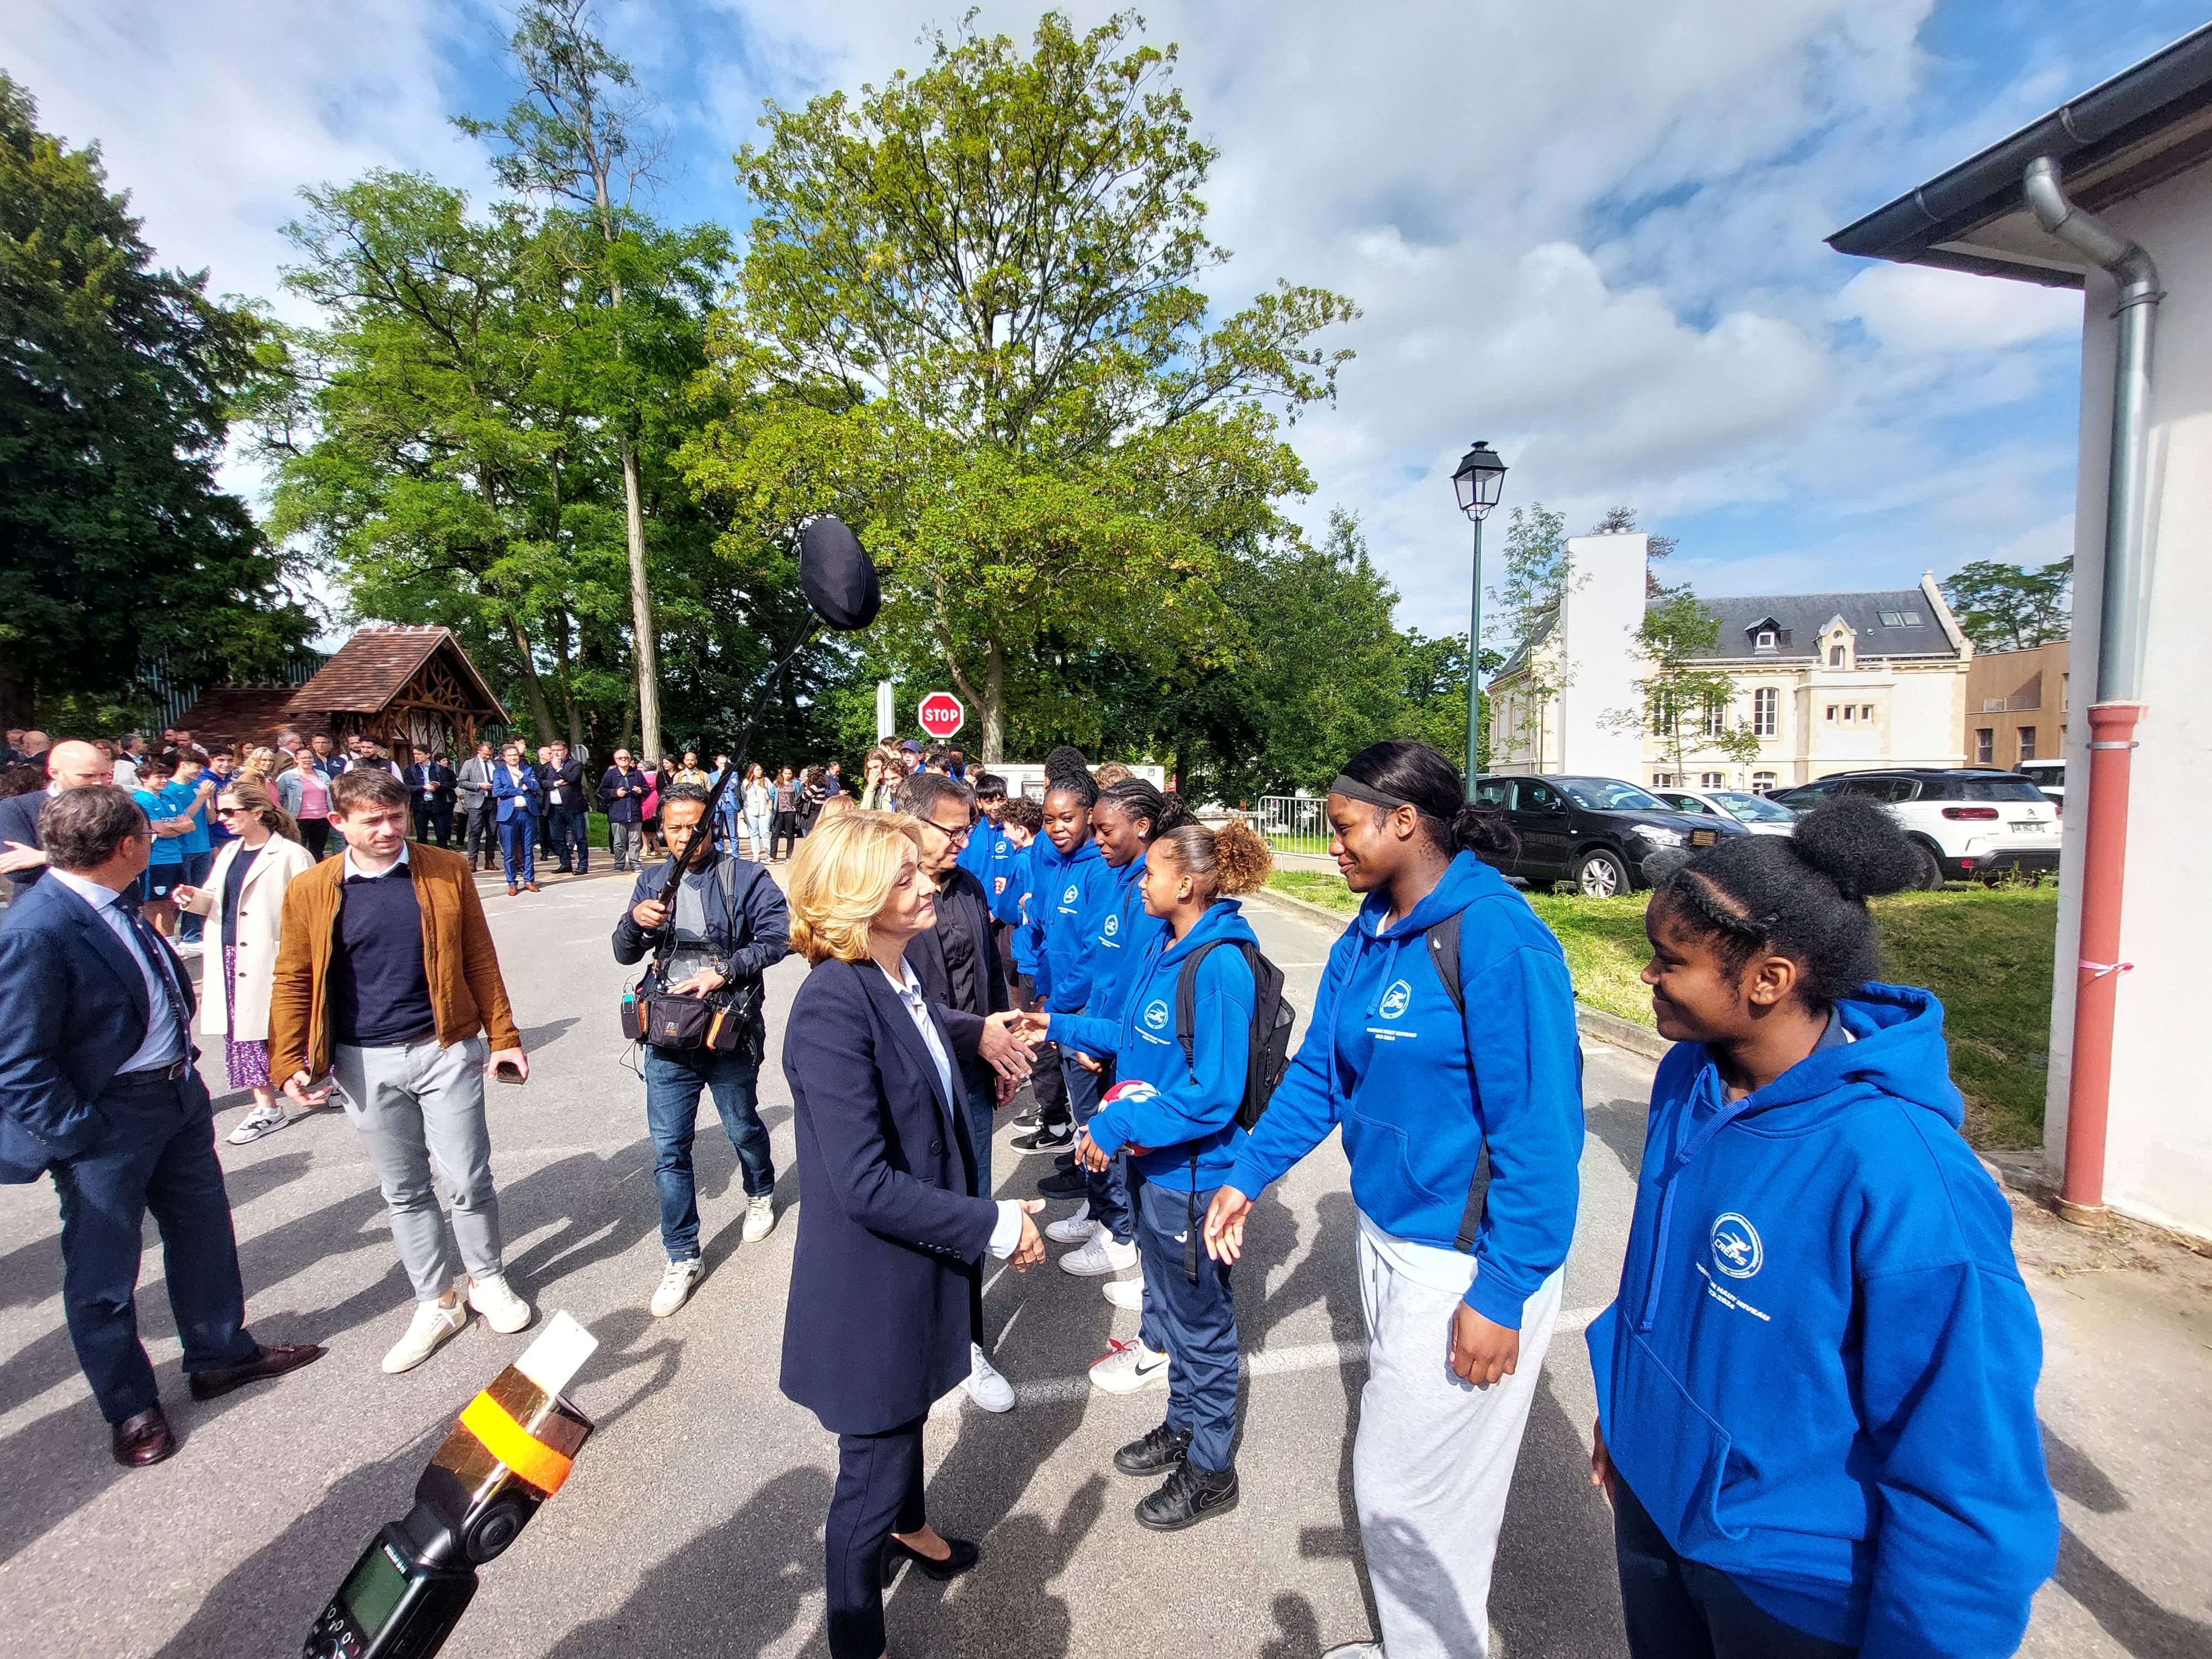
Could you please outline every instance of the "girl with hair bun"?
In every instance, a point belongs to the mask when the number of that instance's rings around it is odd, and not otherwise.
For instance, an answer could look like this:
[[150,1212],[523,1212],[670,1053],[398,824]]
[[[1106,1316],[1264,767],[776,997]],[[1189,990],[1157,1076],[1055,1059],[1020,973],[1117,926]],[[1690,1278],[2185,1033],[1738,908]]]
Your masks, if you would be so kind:
[[[1236,899],[1263,883],[1272,860],[1251,829],[1235,822],[1215,832],[1188,821],[1151,839],[1145,856],[1133,861],[1145,910],[1158,925],[1127,975],[1127,994],[1110,1017],[1054,1013],[1031,1020],[1033,1031],[1113,1058],[1118,1079],[1077,1141],[1078,1159],[1096,1176],[1123,1161],[1143,1269],[1146,1325],[1164,1349],[1170,1394],[1164,1422],[1115,1454],[1115,1467],[1127,1475],[1166,1479],[1135,1506],[1136,1520],[1154,1531],[1177,1530],[1235,1507],[1239,1492],[1232,1455],[1239,1354],[1230,1265],[1198,1249],[1199,1218],[1227,1175],[1245,1138],[1237,1117],[1243,1101],[1258,988],[1249,957],[1259,945]],[[1185,972],[1191,974],[1190,1022],[1183,1026],[1180,994]]]
[[1358,1260],[1370,1358],[1354,1450],[1354,1488],[1380,1627],[1379,1640],[1342,1646],[1340,1655],[1433,1659],[1482,1654],[1492,1564],[1517,1451],[1554,1322],[1576,1216],[1583,1129],[1574,1000],[1561,947],[1522,896],[1475,854],[1510,845],[1498,814],[1469,804],[1457,769],[1420,743],[1376,744],[1347,761],[1324,802],[1340,871],[1365,902],[1331,952],[1301,1046],[1206,1213],[1205,1243],[1218,1261],[1236,1261],[1254,1199],[1340,1126],[1358,1218]]
[[2037,1316],[2014,1264],[2008,1202],[1961,1138],[1962,1098],[1949,1079],[1941,1004],[1926,990],[1875,982],[1879,946],[1866,899],[1914,884],[1920,857],[1892,818],[1874,803],[1847,798],[1808,812],[1786,838],[1741,837],[1697,854],[1655,890],[1646,917],[1657,1030],[1675,1042],[1656,1077],[1634,1218],[1616,1301],[1587,1331],[1600,1404],[1592,1477],[1612,1497],[1626,1624],[1632,1653],[2010,1655],[2024,1635],[2033,1592],[2056,1563],[2058,1527],[2033,1405],[2041,1353]]

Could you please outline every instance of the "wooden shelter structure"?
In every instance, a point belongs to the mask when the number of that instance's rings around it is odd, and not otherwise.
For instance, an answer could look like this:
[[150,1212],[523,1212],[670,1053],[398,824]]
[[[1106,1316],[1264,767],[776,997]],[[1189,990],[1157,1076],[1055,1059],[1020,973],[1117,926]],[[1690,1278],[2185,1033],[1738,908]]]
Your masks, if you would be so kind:
[[360,628],[320,671],[290,699],[287,716],[310,729],[319,724],[339,739],[358,733],[391,747],[412,744],[449,757],[471,751],[483,726],[507,725],[511,717],[450,629],[439,626],[380,626]]

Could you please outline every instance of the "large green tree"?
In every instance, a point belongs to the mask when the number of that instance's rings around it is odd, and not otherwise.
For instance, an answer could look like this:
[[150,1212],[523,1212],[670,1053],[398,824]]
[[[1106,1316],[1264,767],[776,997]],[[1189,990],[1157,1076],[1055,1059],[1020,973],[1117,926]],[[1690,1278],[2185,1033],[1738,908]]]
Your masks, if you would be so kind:
[[176,680],[207,679],[275,668],[313,629],[310,617],[284,588],[283,565],[242,502],[217,487],[216,474],[236,398],[257,378],[265,326],[249,307],[211,300],[204,276],[160,269],[124,194],[110,191],[97,146],[75,149],[36,128],[35,104],[25,88],[0,74],[0,713],[10,725],[130,698],[142,661],[159,658]]
[[886,574],[888,656],[934,660],[979,714],[984,757],[1002,753],[1012,702],[1050,692],[1067,653],[1114,653],[1163,675],[1233,653],[1226,596],[1234,561],[1285,544],[1276,501],[1310,485],[1278,430],[1279,413],[1329,396],[1341,357],[1311,343],[1352,307],[1324,290],[1282,284],[1215,322],[1197,280],[1224,257],[1206,237],[1200,187],[1213,161],[1169,79],[1175,53],[1145,44],[1131,13],[1082,34],[1050,12],[1025,53],[1006,36],[937,35],[927,70],[769,112],[767,142],[738,153],[738,173],[756,208],[737,295],[717,333],[718,380],[731,408],[690,451],[690,477],[733,505],[739,537],[772,536],[814,512],[836,510],[856,525]]
[[2070,556],[2034,569],[1996,561],[1972,561],[1940,586],[1961,628],[1978,649],[1995,651],[2027,649],[2069,637],[2070,632],[2072,564]]

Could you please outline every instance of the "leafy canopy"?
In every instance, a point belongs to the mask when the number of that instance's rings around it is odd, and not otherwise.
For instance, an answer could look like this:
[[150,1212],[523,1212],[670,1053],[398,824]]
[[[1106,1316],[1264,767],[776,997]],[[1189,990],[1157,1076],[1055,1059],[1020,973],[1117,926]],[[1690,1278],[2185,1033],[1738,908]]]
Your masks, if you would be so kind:
[[1956,614],[1961,628],[1979,650],[2022,650],[2069,637],[2073,562],[2070,556],[2035,569],[1995,561],[1972,561],[1940,587]]

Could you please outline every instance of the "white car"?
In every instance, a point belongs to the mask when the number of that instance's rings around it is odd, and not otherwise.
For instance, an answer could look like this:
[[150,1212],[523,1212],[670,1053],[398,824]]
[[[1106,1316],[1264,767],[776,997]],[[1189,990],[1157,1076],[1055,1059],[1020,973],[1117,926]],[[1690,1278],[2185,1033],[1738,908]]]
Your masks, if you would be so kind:
[[1678,810],[1689,814],[1730,819],[1753,834],[1788,836],[1797,815],[1791,809],[1760,794],[1741,791],[1657,789],[1652,793]]
[[2066,781],[2066,763],[2063,758],[2022,761],[2016,769],[2019,773],[2036,784],[2046,799],[2063,811]]
[[2059,865],[2060,830],[2057,811],[2031,779],[2015,772],[1979,769],[1897,769],[1836,775],[1777,794],[1782,804],[1802,811],[1845,793],[1874,799],[1887,806],[1925,858],[1921,887],[1936,889],[1947,879],[1990,880],[2014,872],[2038,876],[2056,872]]

